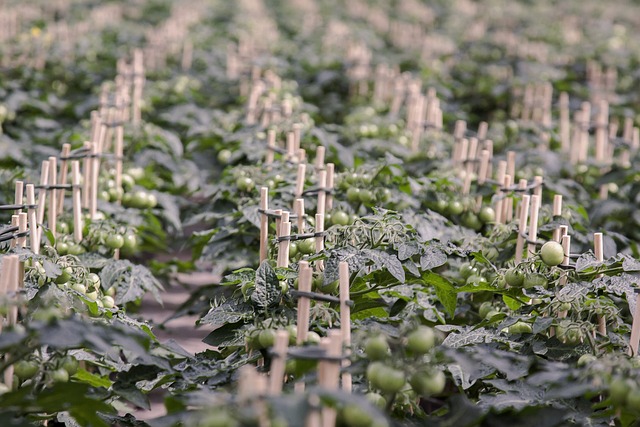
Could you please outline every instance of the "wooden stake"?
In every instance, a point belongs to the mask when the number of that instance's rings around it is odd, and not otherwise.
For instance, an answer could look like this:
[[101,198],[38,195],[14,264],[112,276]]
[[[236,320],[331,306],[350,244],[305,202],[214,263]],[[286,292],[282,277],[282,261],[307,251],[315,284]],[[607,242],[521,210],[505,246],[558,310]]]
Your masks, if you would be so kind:
[[[88,210],[90,206],[91,194],[91,183],[92,171],[91,171],[93,163],[90,156],[86,156],[83,160],[83,182],[82,197],[83,195],[82,203],[82,207]],[[91,142],[86,141],[88,142],[84,142],[83,148],[87,153],[91,153],[92,148]]]
[[[318,234],[324,232],[324,214],[319,213],[315,215],[315,232]],[[315,244],[316,254],[324,250],[324,236],[315,237]],[[318,260],[315,265],[316,267],[316,271],[321,271],[325,268],[322,260]]]
[[[562,212],[562,195],[556,193],[553,200],[553,217],[561,216]],[[560,243],[562,238],[560,226],[553,231],[553,240]]]
[[540,196],[534,194],[531,198],[531,204],[530,221],[528,235],[528,239],[530,243],[528,243],[526,259],[535,253],[536,249],[536,245],[538,228],[538,220],[540,205]]
[[[278,259],[277,266],[286,268],[289,264],[289,248],[290,240],[283,240],[279,242]],[[285,237],[291,235],[291,222],[287,221],[285,222],[283,221],[280,226],[280,233],[279,237]]]
[[318,177],[318,187],[317,206],[316,213],[324,215],[326,210],[326,180],[327,174],[326,170],[324,170],[319,172]]
[[265,162],[267,164],[271,164],[274,162],[276,145],[276,131],[273,129],[269,129],[267,132],[267,150]]
[[505,161],[500,161],[498,164],[497,176],[496,179],[498,183],[498,188],[496,194],[498,199],[495,203],[494,208],[496,215],[496,223],[499,224],[504,222],[503,215],[503,200],[502,198],[503,194],[502,187],[504,182],[504,178],[506,174],[507,162]]
[[[37,211],[37,207],[29,207],[27,211],[28,217],[30,236],[31,247],[31,251],[35,254],[39,254],[39,237],[38,232]],[[26,197],[27,205],[31,206],[35,206],[35,189],[33,184],[26,184]]]
[[[123,156],[124,134],[124,130],[123,126],[116,126],[115,144],[115,148],[114,152],[115,156],[115,168],[116,172],[115,177],[115,185],[120,194],[123,194],[118,190],[123,190],[122,183]],[[121,202],[120,197],[117,202],[119,205]]]
[[294,211],[297,216],[297,230],[299,234],[303,234],[305,227],[305,207],[303,198],[298,198],[300,199],[295,199],[294,204]]
[[[61,163],[58,180],[58,183],[62,185],[67,185],[68,165],[68,159],[71,149],[71,144],[66,143],[62,145],[61,158]],[[64,206],[65,192],[64,188],[58,191],[58,205],[57,209],[58,215],[62,215]]]
[[260,215],[260,259],[259,258],[261,264],[267,257],[268,245],[268,231],[269,221],[268,217],[266,213],[268,210],[268,187],[262,187],[260,190],[260,209],[263,211]]
[[[333,360],[321,361],[319,369],[323,369],[324,373],[320,386],[328,390],[336,390],[339,388],[340,374],[340,363]],[[328,332],[328,337],[321,340],[321,347],[325,349],[327,356],[337,358],[342,356],[342,340],[340,331],[332,330]],[[335,409],[325,405],[322,409],[322,427],[335,427],[337,413]]]
[[306,164],[300,163],[302,164],[298,164],[295,192],[295,197],[298,198],[302,197],[302,195],[304,188],[306,168]]
[[282,392],[283,382],[287,357],[287,353],[289,338],[289,333],[285,330],[278,330],[276,333],[274,348],[274,356],[271,362],[271,369],[268,390],[271,396],[279,396]]
[[525,241],[525,236],[527,232],[527,224],[529,212],[530,202],[530,195],[524,194],[522,198],[520,209],[519,227],[516,245],[515,260],[517,266],[522,260]]
[[628,354],[631,356],[637,356],[640,338],[640,291],[636,293],[636,305],[632,325]]
[[[15,204],[20,206],[24,204],[23,200],[24,188],[24,182],[22,181],[16,181],[15,184]],[[22,212],[22,208],[18,208],[13,212],[17,215]]]
[[[57,192],[54,188],[49,193],[48,220],[48,226],[50,230],[54,237],[56,236],[57,222],[57,205],[56,200]],[[49,159],[49,185],[54,187],[57,183],[57,158],[52,155]]]
[[79,244],[83,238],[83,223],[82,216],[81,193],[82,190],[80,182],[80,163],[77,159],[71,162],[72,170],[72,183],[73,187],[72,190],[74,231],[74,241]]
[[[565,234],[561,238],[561,242],[563,249],[564,253],[564,257],[562,265],[566,266],[570,266],[570,253],[571,237]],[[567,275],[565,274],[559,279],[559,284],[561,288],[565,286],[567,282]],[[558,315],[559,318],[564,318],[568,315],[567,311],[561,311]]]
[[[502,209],[503,207],[502,219],[505,224],[511,221],[513,217],[513,199],[510,191],[507,191],[503,200],[503,204]],[[507,173],[504,177],[504,188],[507,189],[511,187],[513,183],[512,180],[512,176]]]
[[42,225],[44,224],[45,202],[46,204],[47,189],[45,188],[49,183],[49,174],[50,162],[46,160],[42,162],[40,181],[40,187],[38,196],[37,209],[37,221],[39,225],[38,234],[38,241],[41,242],[42,234]]
[[559,126],[560,139],[561,143],[561,148],[562,152],[567,153],[570,151],[570,143],[571,145],[570,137],[571,133],[570,122],[569,97],[566,92],[561,92],[559,96],[560,119]]
[[[348,303],[350,298],[349,267],[347,262],[343,261],[339,263],[339,275],[340,311],[340,323],[342,343],[348,355],[350,354],[351,338],[351,328],[350,317],[351,311]],[[352,390],[352,378],[350,372],[344,372],[342,375],[342,389],[350,393]],[[347,368],[350,364],[350,360],[346,359],[342,363],[343,368]]]
[[334,196],[333,198],[334,182],[334,177],[335,165],[332,163],[328,163],[326,166],[326,187],[328,191],[326,194],[326,198],[325,202],[326,210],[330,212],[333,208],[333,204]]
[[[594,253],[597,261],[602,262],[604,261],[603,244],[603,233],[594,233]],[[606,337],[607,333],[606,318],[602,315],[598,315],[598,332]],[[597,276],[602,278],[602,275]]]
[[325,169],[325,150],[326,150],[324,146],[318,146],[316,150],[316,154],[314,167],[317,175],[320,171]]

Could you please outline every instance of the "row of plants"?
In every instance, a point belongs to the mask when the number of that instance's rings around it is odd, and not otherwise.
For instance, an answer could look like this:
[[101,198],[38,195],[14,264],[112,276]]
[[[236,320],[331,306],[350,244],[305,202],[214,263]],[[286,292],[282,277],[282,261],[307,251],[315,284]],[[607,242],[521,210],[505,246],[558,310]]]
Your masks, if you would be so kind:
[[[628,355],[636,302],[638,251],[635,241],[636,151],[631,151],[630,165],[571,164],[560,150],[559,118],[549,128],[508,115],[519,99],[512,94],[537,76],[570,94],[574,110],[596,92],[582,70],[587,60],[600,61],[624,76],[638,56],[624,41],[632,40],[633,4],[612,8],[599,20],[598,32],[581,31],[582,38],[570,44],[567,31],[591,29],[595,2],[579,11],[571,1],[557,7],[583,21],[545,32],[542,23],[559,11],[544,4],[490,2],[486,10],[458,3],[382,2],[320,2],[315,9],[304,2],[216,2],[190,31],[195,56],[190,70],[179,70],[179,58],[171,58],[164,69],[147,71],[142,123],[125,125],[125,172],[120,189],[109,166],[99,176],[100,215],[85,222],[83,242],[72,239],[73,221],[64,215],[40,254],[12,248],[26,262],[25,289],[6,301],[6,311],[20,306],[20,322],[0,333],[6,373],[13,364],[15,389],[0,395],[5,423],[54,421],[70,425],[301,425],[319,415],[326,422],[350,426],[433,425],[632,425],[638,417],[638,357]],[[99,36],[94,63],[66,69],[52,57],[39,73],[26,66],[13,69],[1,86],[6,110],[3,136],[12,149],[3,161],[6,168],[5,204],[12,204],[15,178],[36,182],[39,157],[58,153],[61,140],[79,148],[89,132],[88,112],[98,107],[98,87],[121,54],[119,40],[140,44],[139,24],[171,17],[169,2],[151,0],[130,16],[116,38],[109,28]],[[416,152],[412,150],[408,98],[394,117],[390,104],[372,99],[376,81],[370,73],[366,93],[351,91],[349,50],[345,47],[326,49],[337,23],[344,23],[347,41],[366,45],[375,64],[390,64],[436,88],[444,109],[444,129],[426,129]],[[159,293],[158,275],[203,268],[225,275],[221,283],[201,288],[173,316],[197,313],[211,350],[192,356],[174,344],[158,343],[149,324],[136,318],[135,310],[144,292]],[[525,192],[503,189],[502,182],[473,180],[466,191],[468,167],[451,159],[459,140],[448,131],[457,119],[467,119],[470,130],[487,119],[495,165],[515,150],[516,180],[525,179],[530,187]],[[456,48],[451,52],[416,56],[425,46],[404,44],[400,32],[372,24],[376,11],[396,23],[438,31]],[[537,235],[521,234],[520,217],[496,221],[503,198],[516,210],[536,189],[534,177],[544,175]],[[270,211],[292,209],[295,200],[304,196],[305,224],[291,242],[272,220],[264,230],[260,191],[267,187]],[[351,376],[352,388],[327,387],[326,339],[337,325],[354,333],[340,354],[349,361],[342,370],[343,386]],[[250,93],[264,81],[272,84],[257,100],[291,108],[289,115],[254,124],[246,118],[253,107]],[[613,119],[636,114],[635,99],[625,95],[636,83],[632,75],[619,79],[610,104]],[[125,405],[148,407],[147,392],[165,390],[167,415],[147,422],[136,420]],[[283,142],[297,128],[307,161],[276,151],[272,162],[266,162],[270,130]],[[256,48],[243,58],[247,73],[233,78],[226,75],[228,44],[241,45],[249,40]],[[247,397],[241,382],[246,365],[258,365],[257,382],[280,383],[281,394],[267,388]],[[342,315],[339,265],[348,264],[350,312],[348,325]],[[515,29],[516,42],[539,43],[547,54],[540,56],[513,49],[503,31]],[[191,262],[153,260],[156,255],[177,250],[187,244],[194,254]],[[279,372],[277,337],[286,331],[290,347],[284,372]],[[304,295],[311,296],[308,328],[301,330],[299,310]],[[87,87],[66,84],[53,103],[48,88],[85,76]],[[261,229],[281,238],[267,243],[265,259],[260,259]],[[323,185],[323,167],[335,165],[333,186]],[[556,241],[558,227],[566,227],[570,253]],[[301,25],[311,12],[322,15],[321,24]],[[595,249],[595,231],[604,233],[602,257]],[[528,240],[524,260],[515,250],[522,236]],[[564,197],[560,214],[551,209],[555,194]],[[314,270],[308,291],[303,271],[308,262]],[[306,166],[301,195],[297,190],[301,162]],[[484,29],[479,37],[467,29],[473,24]],[[183,229],[199,229],[185,241]],[[605,184],[609,198],[600,199]]]

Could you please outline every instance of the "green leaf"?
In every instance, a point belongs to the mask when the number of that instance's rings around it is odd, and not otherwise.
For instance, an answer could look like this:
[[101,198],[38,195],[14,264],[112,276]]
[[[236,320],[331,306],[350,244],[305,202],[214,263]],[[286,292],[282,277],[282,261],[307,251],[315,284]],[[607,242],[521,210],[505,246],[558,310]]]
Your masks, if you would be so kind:
[[450,317],[454,317],[455,311],[457,304],[457,292],[451,283],[443,277],[433,272],[427,271],[422,276],[425,285],[433,285],[437,298],[443,306],[446,312]]
[[253,312],[253,307],[245,302],[240,298],[235,298],[233,299],[226,300],[214,307],[212,307],[208,313],[198,321],[198,324],[211,324],[217,327],[229,323],[236,323],[241,321],[248,315]]
[[521,308],[523,304],[518,300],[512,297],[507,294],[503,294],[502,297],[503,301],[507,306],[509,309],[514,310],[518,310]]
[[426,270],[430,270],[439,267],[443,265],[447,262],[447,257],[445,253],[440,249],[436,247],[432,246],[427,246],[425,249],[425,253],[421,256],[420,263],[421,269]]
[[108,388],[114,383],[106,377],[103,377],[93,373],[91,373],[83,369],[79,369],[73,377],[73,378],[77,380],[88,384],[94,387],[99,387]]
[[127,260],[112,260],[100,271],[101,284],[104,289],[108,289],[115,286],[116,290],[116,304],[120,305],[141,299],[147,292],[151,292],[160,304],[161,302],[159,291],[164,288],[160,283],[147,268],[141,265],[135,265]]
[[278,303],[281,298],[281,290],[278,278],[276,273],[272,266],[269,264],[268,260],[264,260],[256,271],[255,286],[252,294],[251,295],[251,301],[260,308],[265,309]]
[[405,272],[401,262],[396,255],[390,254],[382,250],[366,249],[361,250],[361,255],[373,263],[373,268],[378,270],[383,269],[387,270],[401,283],[405,283]]

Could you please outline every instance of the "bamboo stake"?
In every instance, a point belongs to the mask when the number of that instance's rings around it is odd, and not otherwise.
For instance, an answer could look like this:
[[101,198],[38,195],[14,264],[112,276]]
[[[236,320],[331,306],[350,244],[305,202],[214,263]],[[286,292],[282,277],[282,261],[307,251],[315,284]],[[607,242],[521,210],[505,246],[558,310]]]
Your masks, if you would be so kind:
[[[88,210],[90,206],[91,194],[91,189],[92,163],[93,163],[90,156],[86,156],[83,160],[83,171],[82,178],[83,176],[82,203],[82,207]],[[83,146],[84,150],[89,153],[91,153],[92,148],[91,142],[86,141]]]
[[[3,269],[2,273],[3,284],[1,293],[5,295],[14,294],[18,290],[19,264],[19,257],[16,255],[6,255],[3,259]],[[4,382],[10,389],[13,384],[13,377],[14,369],[12,365],[6,368],[4,372]],[[7,322],[8,325],[15,325],[17,322],[17,307],[13,306],[8,313]],[[5,361],[10,358],[9,354],[5,354]]]
[[633,318],[628,354],[631,356],[637,356],[640,338],[640,291],[636,290],[636,305]]
[[[346,348],[347,356],[350,354],[351,338],[351,326],[350,317],[351,311],[348,302],[350,297],[349,280],[349,267],[347,262],[343,261],[339,263],[339,275],[340,311],[340,327],[343,346]],[[348,392],[352,392],[352,380],[351,373],[345,371],[342,375],[342,389]],[[349,360],[345,359],[342,364],[342,368],[347,368],[350,364]]]
[[[15,215],[15,214],[11,216],[11,226],[13,227],[17,227],[18,225],[18,215]],[[16,239],[11,239],[9,244],[10,246],[10,248],[14,249],[16,246]]]
[[301,146],[301,134],[303,126],[301,123],[294,123],[292,126],[294,137],[294,144],[296,151],[300,150]]
[[570,123],[569,97],[566,92],[561,92],[559,96],[560,119],[559,126],[560,139],[561,143],[561,148],[562,152],[567,153],[570,151],[570,136],[571,132]]
[[298,198],[302,197],[302,195],[304,188],[306,168],[306,164],[300,163],[302,164],[298,164],[296,183],[295,192],[295,197]]
[[293,132],[288,132],[286,136],[287,161],[288,160],[292,162],[297,164],[298,160],[296,157],[296,153],[295,142]]
[[[62,185],[67,185],[68,165],[68,159],[71,149],[71,144],[66,143],[62,145],[61,158],[61,163],[58,180],[58,183]],[[65,193],[65,189],[61,189],[57,192],[59,197],[57,210],[59,215],[62,215],[64,206]]]
[[314,165],[316,173],[317,175],[321,170],[325,169],[325,150],[326,150],[324,146],[318,146],[316,150],[315,164]]
[[268,390],[271,396],[279,396],[282,392],[283,382],[288,349],[289,335],[286,330],[277,330],[274,345],[274,356],[271,362],[271,370]]
[[268,242],[268,217],[266,213],[268,209],[268,187],[262,187],[260,190],[260,209],[262,210],[260,218],[260,264],[267,258]]
[[[15,204],[21,206],[23,205],[24,183],[23,181],[16,181],[15,184]],[[22,208],[18,208],[13,212],[17,215],[22,212]]]
[[508,151],[507,154],[507,159],[506,174],[512,177],[512,178],[515,177],[515,168],[516,152],[514,151]]
[[538,220],[540,205],[540,196],[534,194],[531,198],[531,207],[529,228],[528,235],[528,241],[527,254],[526,258],[528,258],[534,254],[536,250],[536,246],[538,227]]
[[[286,268],[289,264],[289,240],[283,240],[279,242],[278,259],[277,266]],[[287,221],[281,223],[280,237],[290,236],[291,232],[291,222]]]
[[[565,234],[561,238],[561,242],[563,249],[564,253],[564,257],[562,265],[566,266],[570,266],[570,253],[571,237]],[[565,286],[567,282],[567,276],[565,273],[560,279],[559,284],[561,288]],[[558,318],[564,318],[568,315],[567,311],[562,311],[558,313]]]
[[[502,219],[505,224],[511,221],[513,217],[513,199],[509,191],[505,193],[505,197],[503,200],[503,208]],[[504,175],[504,188],[509,189],[513,183],[512,180],[512,176],[508,174]]]
[[[553,200],[553,217],[561,216],[562,212],[562,195],[556,193]],[[560,226],[554,230],[552,239],[560,243],[562,238]]]
[[271,164],[274,162],[276,145],[276,131],[273,129],[269,129],[267,132],[267,150],[265,162],[267,164]]
[[98,182],[100,165],[99,154],[99,145],[97,142],[93,142],[91,152],[93,157],[91,158],[92,164],[90,180],[91,196],[89,203],[89,210],[90,218],[93,220],[97,217],[97,206]]
[[[604,261],[603,244],[603,233],[594,233],[594,253],[597,261],[602,262]],[[598,325],[598,332],[606,337],[607,333],[606,318],[602,315],[597,315]],[[598,277],[602,277],[602,275],[598,275]]]
[[335,184],[334,185],[335,179],[335,165],[332,163],[327,163],[326,166],[326,187],[328,191],[326,194],[326,198],[325,203],[326,211],[330,212],[333,208],[333,192]]
[[72,181],[73,189],[72,188],[73,205],[74,239],[75,243],[80,243],[83,238],[83,229],[81,197],[80,172],[80,162],[76,160],[71,162],[72,170]]
[[504,222],[502,217],[503,209],[503,200],[502,198],[503,194],[502,187],[506,173],[507,163],[506,161],[500,161],[498,164],[497,176],[498,188],[496,192],[496,195],[498,199],[495,203],[494,208],[496,215],[496,223],[499,224]]
[[[340,363],[334,360],[326,360],[320,362],[320,367],[324,372],[321,384],[322,387],[328,390],[336,390],[339,388],[340,374]],[[323,338],[321,342],[321,347],[325,349],[327,356],[338,358],[342,355],[342,339],[340,331],[334,330],[330,330],[327,338]],[[324,406],[321,413],[322,419],[322,427],[335,427],[337,413],[335,409],[328,406]]]
[[[122,179],[124,140],[124,130],[123,126],[117,126],[116,130],[115,141],[115,148],[114,152],[115,156],[115,168],[116,172],[115,177],[115,185],[119,195],[122,194],[123,187],[122,186]],[[119,196],[117,203],[120,204],[122,199]]]
[[42,233],[43,231],[42,227],[44,223],[44,219],[45,207],[47,191],[46,187],[49,182],[49,174],[50,162],[46,160],[42,162],[40,181],[40,186],[37,205],[37,221],[39,225],[38,234],[38,241],[41,242]]
[[[310,307],[311,302],[308,297],[301,295],[298,297],[296,333],[296,345],[300,346],[306,342],[308,338]],[[312,288],[312,270],[308,262],[301,260],[299,263],[299,275],[298,288],[301,292],[306,293],[311,292]],[[304,391],[305,386],[304,382],[297,382],[295,385],[296,392],[300,392]]]
[[520,214],[519,227],[516,245],[515,259],[516,265],[522,261],[524,245],[525,241],[525,237],[527,230],[527,224],[529,212],[530,204],[530,195],[522,195]]
[[[57,205],[56,201],[57,191],[52,188],[49,194],[48,219],[48,226],[50,230],[54,237],[56,236],[57,222]],[[49,159],[50,166],[49,167],[49,185],[54,187],[57,183],[57,158],[52,155]]]
[[[38,232],[37,211],[36,207],[29,207],[27,211],[28,216],[30,236],[31,246],[31,251],[35,254],[39,254],[39,237]],[[26,197],[27,205],[31,206],[35,206],[35,189],[33,184],[26,184]]]
[[294,211],[297,216],[297,230],[300,234],[304,233],[305,225],[305,206],[303,198],[299,198],[294,201]]
[[[324,223],[325,215],[319,213],[315,215],[316,226],[315,224],[315,230],[316,234],[324,233]],[[316,254],[324,250],[324,235],[320,235],[315,238],[315,246]],[[318,260],[315,265],[316,267],[316,271],[321,271],[325,268],[322,260]]]
[[324,170],[319,172],[318,179],[318,186],[317,205],[316,212],[324,216],[326,209],[326,182],[327,174],[326,170]]

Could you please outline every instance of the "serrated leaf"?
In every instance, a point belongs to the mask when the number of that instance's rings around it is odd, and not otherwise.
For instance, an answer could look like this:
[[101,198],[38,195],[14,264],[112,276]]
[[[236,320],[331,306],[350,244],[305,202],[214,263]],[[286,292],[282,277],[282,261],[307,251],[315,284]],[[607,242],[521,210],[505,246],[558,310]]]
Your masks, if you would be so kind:
[[417,243],[413,241],[408,242],[403,242],[397,245],[396,248],[398,255],[399,260],[403,261],[408,259],[419,253],[420,253],[420,249]]
[[279,281],[276,273],[272,266],[269,264],[268,260],[264,260],[256,271],[255,284],[251,297],[251,301],[259,308],[265,309],[278,303],[281,298],[281,290]]
[[397,256],[393,255],[381,250],[367,249],[363,249],[361,253],[363,257],[373,263],[373,269],[377,270],[386,269],[395,278],[401,283],[405,283],[405,272],[401,262],[400,261]]
[[428,271],[422,274],[425,285],[433,286],[436,296],[445,309],[446,313],[451,317],[454,317],[455,311],[457,304],[457,292],[451,283],[443,277],[433,272]]
[[625,296],[632,316],[635,314],[636,304],[636,294],[635,292],[638,287],[639,278],[623,272],[620,276],[605,276],[594,280],[593,284],[599,289],[604,289],[609,293],[619,296]]
[[106,377],[103,377],[93,373],[91,373],[83,369],[79,369],[73,377],[75,380],[86,383],[94,387],[99,387],[108,388],[114,383]]
[[422,270],[430,270],[439,267],[443,265],[447,262],[447,257],[445,253],[440,249],[436,247],[432,246],[427,246],[423,254],[420,259],[420,266]]
[[198,324],[210,324],[216,326],[215,327],[229,323],[236,323],[244,319],[244,317],[253,312],[253,308],[238,297],[237,299],[229,299],[214,307],[212,307],[208,313],[198,321]]
[[159,303],[161,303],[159,291],[163,288],[160,283],[147,268],[141,265],[135,265],[127,260],[111,260],[109,264],[105,265],[100,274],[101,282],[103,289],[108,289],[115,286],[116,294],[115,302],[119,305],[138,300],[144,296],[147,292],[151,292]]

